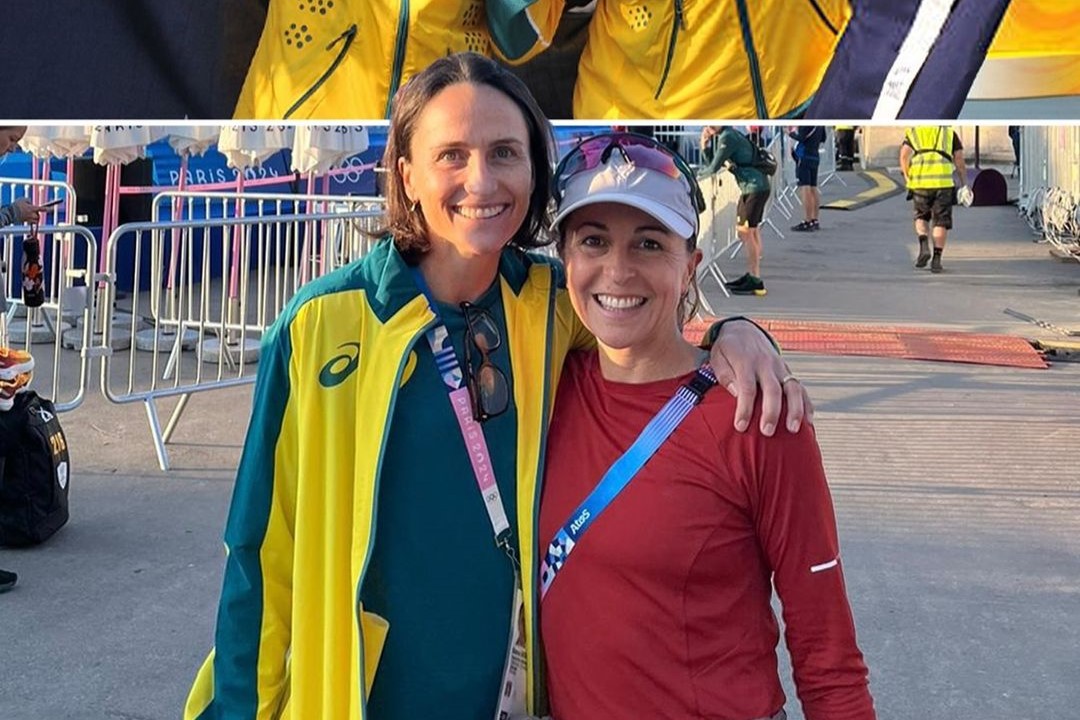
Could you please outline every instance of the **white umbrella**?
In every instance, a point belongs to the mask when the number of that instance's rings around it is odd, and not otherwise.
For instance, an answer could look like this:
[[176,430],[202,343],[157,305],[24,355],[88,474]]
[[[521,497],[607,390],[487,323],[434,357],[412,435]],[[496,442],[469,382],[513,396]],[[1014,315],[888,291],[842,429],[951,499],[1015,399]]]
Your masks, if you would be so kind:
[[[48,179],[47,160],[52,157],[66,159],[66,178],[69,185],[74,183],[74,159],[83,155],[90,146],[90,127],[83,125],[63,125],[59,126],[29,126],[19,145],[36,158],[42,160],[40,172],[37,164],[33,164],[33,178]],[[75,203],[68,202],[65,209],[65,221],[70,224],[75,221]]]
[[[295,127],[284,125],[226,125],[221,128],[217,149],[225,156],[228,166],[237,170],[236,188],[238,195],[244,191],[245,170],[257,166],[281,150],[292,148]],[[259,341],[234,335],[225,338],[224,344],[214,339],[203,343],[204,357],[209,361],[215,361],[219,353],[231,362],[237,351],[241,350],[245,362],[258,359]],[[241,251],[244,234],[244,227],[236,224],[233,229],[228,293],[229,301],[228,310],[230,325],[241,309],[240,284]],[[238,196],[235,206],[235,216],[243,217],[244,203]],[[222,344],[228,346],[226,352],[222,353]]]
[[193,155],[202,156],[217,142],[221,133],[221,127],[214,125],[166,125],[161,128],[169,144],[182,159]]
[[90,127],[83,125],[64,125],[60,126],[29,126],[19,145],[38,158],[51,157],[67,158],[81,156],[90,146]]
[[[242,194],[244,187],[244,173],[248,168],[255,167],[281,150],[292,147],[294,135],[294,127],[290,126],[227,125],[222,127],[218,144],[218,149],[226,158],[228,166],[237,170],[237,192]],[[237,298],[240,260],[240,248],[243,231],[242,226],[236,225],[233,234],[233,260],[230,278],[229,298]],[[237,217],[243,216],[243,202],[238,198],[235,212]]]
[[[89,129],[82,125],[70,125],[48,126],[28,126],[19,145],[34,157],[35,161],[31,163],[33,180],[50,180],[49,166],[51,157],[66,158],[66,176],[69,186],[74,175],[74,158],[84,153],[89,146]],[[51,325],[49,318],[34,310],[26,329],[34,341],[52,341],[65,319],[58,312],[55,327]],[[50,209],[46,222],[57,226],[63,222],[69,224],[74,221],[76,209],[71,196],[65,192],[66,204]],[[52,236],[59,255],[59,268],[66,268],[71,251],[72,237],[65,233],[57,233]],[[62,311],[77,307],[79,303],[69,291],[72,281],[70,277],[64,276],[59,279],[63,286],[60,304]],[[56,193],[52,198],[48,187],[35,186],[31,192],[31,201],[38,204],[50,199],[60,199],[59,189],[54,189]],[[11,329],[12,334],[17,335],[21,332],[16,323]],[[80,302],[85,303],[85,294]]]
[[[366,150],[369,145],[368,131],[365,126],[345,125],[305,125],[297,127],[292,152],[292,170],[308,175],[307,190],[309,194],[315,194],[315,177],[343,164],[350,158]],[[309,256],[311,232],[305,234],[301,255],[302,260],[301,285],[308,280],[308,264],[305,259]],[[321,255],[324,272],[329,256],[325,249]],[[324,193],[328,192],[327,186],[329,179],[327,175],[324,179]],[[325,232],[321,234],[323,243],[329,241]]]
[[259,165],[280,150],[292,148],[294,133],[294,126],[225,125],[221,128],[218,149],[226,158],[228,166],[241,170]]
[[[146,146],[156,138],[156,131],[151,125],[93,125],[90,129],[90,145],[93,149],[94,162],[106,166],[105,191],[105,201],[102,224],[102,248],[99,254],[99,271],[104,274],[107,269],[107,242],[118,224],[121,177],[120,167],[145,156]],[[123,330],[118,318],[112,337],[113,349],[122,349],[128,347],[131,341],[129,334]],[[95,326],[95,334],[102,333],[111,313],[111,309],[99,307],[101,316]]]
[[[106,242],[118,223],[119,209],[120,166],[144,157],[146,148],[154,139],[153,131],[149,125],[96,125],[91,128],[90,140],[95,163],[106,166],[105,203],[103,218],[102,238]],[[105,252],[101,252],[101,272],[105,272]]]
[[341,165],[349,158],[366,150],[369,146],[368,130],[363,126],[352,126],[304,125],[296,128],[295,137],[292,149],[292,170],[302,173],[321,174]]
[[145,148],[158,136],[152,126],[146,125],[94,125],[91,130],[90,143],[94,150],[94,162],[104,165],[123,165],[145,156]]
[[[220,127],[212,125],[187,125],[183,126],[161,126],[168,143],[180,158],[180,165],[177,186],[178,191],[183,192],[187,185],[189,158],[194,155],[201,156],[218,141],[221,131]],[[178,234],[175,230],[172,235],[173,239],[170,269],[167,280],[168,289],[172,289],[176,268],[177,254],[179,249]],[[183,197],[174,198],[172,209],[172,221],[177,222],[183,219]]]

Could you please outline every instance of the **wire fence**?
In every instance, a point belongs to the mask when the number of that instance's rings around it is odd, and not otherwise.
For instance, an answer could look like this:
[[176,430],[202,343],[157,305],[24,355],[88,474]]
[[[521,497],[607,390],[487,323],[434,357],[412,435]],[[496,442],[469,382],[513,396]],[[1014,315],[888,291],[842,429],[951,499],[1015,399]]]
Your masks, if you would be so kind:
[[1080,127],[1072,126],[1049,127],[1045,126],[1022,127],[1020,138],[1020,195],[1017,203],[1018,211],[1041,241],[1051,245],[1057,256],[1080,261]]

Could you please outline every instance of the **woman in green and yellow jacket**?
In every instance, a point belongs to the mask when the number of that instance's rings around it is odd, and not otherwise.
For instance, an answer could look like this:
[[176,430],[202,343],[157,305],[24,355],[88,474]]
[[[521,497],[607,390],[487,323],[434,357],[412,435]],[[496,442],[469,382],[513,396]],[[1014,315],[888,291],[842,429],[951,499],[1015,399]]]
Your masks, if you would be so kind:
[[398,87],[437,58],[462,50],[490,54],[490,44],[482,0],[270,0],[265,24],[233,115],[239,119],[273,119],[384,118],[390,115],[390,101]]
[[[849,0],[665,0],[658,2],[599,0],[590,23],[574,92],[574,117],[591,119],[638,118],[769,118],[796,115],[806,108],[823,75],[850,14]],[[511,63],[524,62],[551,44],[567,0],[534,0],[530,2],[496,2],[486,4],[495,50]]]
[[[186,720],[290,718],[294,720],[385,720],[496,717],[508,678],[514,690],[505,706],[514,716],[543,713],[546,704],[538,651],[535,533],[547,427],[556,385],[567,349],[592,342],[570,307],[558,263],[523,251],[543,245],[549,199],[551,130],[524,86],[506,70],[476,54],[461,54],[438,60],[397,95],[387,145],[387,235],[365,258],[305,286],[266,336],[254,404],[225,533],[227,556],[213,652],[200,670],[185,709]],[[740,372],[745,419],[752,410],[754,377],[772,398],[771,424],[779,418],[779,380],[787,370],[764,336],[747,322],[727,323],[718,341]],[[784,385],[789,419],[801,419],[805,398],[796,383]],[[522,638],[511,673],[503,669],[517,633]],[[722,370],[728,361],[714,349],[714,360]]]
[[[574,90],[575,118],[778,118],[802,114],[818,118],[956,117],[1011,0],[956,0],[944,4],[909,0],[596,0]],[[486,6],[493,44],[500,56],[513,63],[525,62],[552,44],[564,10],[576,0],[489,0]],[[1054,42],[1050,27],[1069,27],[1065,17],[1077,13],[1054,0],[1012,0],[1011,18],[995,45],[996,50],[1027,51]],[[1067,60],[1059,48],[1058,74],[1063,74]]]

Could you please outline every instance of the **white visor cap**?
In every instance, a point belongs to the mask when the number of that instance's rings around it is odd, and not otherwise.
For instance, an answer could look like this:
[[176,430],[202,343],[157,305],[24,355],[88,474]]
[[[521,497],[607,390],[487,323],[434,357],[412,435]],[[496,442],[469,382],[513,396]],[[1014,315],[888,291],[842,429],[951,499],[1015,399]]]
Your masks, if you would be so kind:
[[568,180],[552,225],[556,231],[569,214],[584,206],[597,203],[615,203],[631,206],[646,212],[679,237],[684,238],[696,237],[699,226],[699,218],[693,203],[687,178],[673,178],[659,171],[637,166],[624,160],[619,152],[613,152],[608,162],[590,170],[577,173]]

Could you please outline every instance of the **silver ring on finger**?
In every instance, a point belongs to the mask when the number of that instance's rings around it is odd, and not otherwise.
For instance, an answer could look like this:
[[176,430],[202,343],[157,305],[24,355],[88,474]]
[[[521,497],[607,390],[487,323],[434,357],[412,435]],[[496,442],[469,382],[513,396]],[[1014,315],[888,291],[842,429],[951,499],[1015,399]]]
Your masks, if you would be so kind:
[[792,374],[789,373],[782,378],[780,382],[782,386],[787,383],[792,381],[798,383],[801,381],[798,378]]

